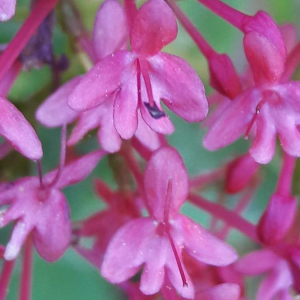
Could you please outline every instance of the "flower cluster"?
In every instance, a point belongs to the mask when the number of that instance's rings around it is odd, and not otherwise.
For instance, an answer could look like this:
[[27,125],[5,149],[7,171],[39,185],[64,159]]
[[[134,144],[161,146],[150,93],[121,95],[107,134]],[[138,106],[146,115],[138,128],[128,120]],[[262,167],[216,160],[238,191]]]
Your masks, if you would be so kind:
[[[87,30],[74,0],[31,0],[29,16],[9,44],[0,46],[0,134],[3,138],[0,153],[3,164],[0,186],[0,228],[11,228],[9,239],[0,239],[1,274],[0,279],[0,300],[10,296],[9,286],[16,260],[21,259],[20,300],[31,300],[33,250],[47,262],[57,261],[70,249],[97,269],[103,278],[120,289],[132,300],[152,299],[181,300],[185,299],[208,300],[248,300],[254,293],[257,300],[295,300],[300,292],[300,254],[297,194],[297,159],[300,155],[300,81],[292,78],[300,61],[300,45],[297,41],[296,27],[291,24],[279,26],[267,12],[259,11],[252,15],[245,14],[219,0],[199,0],[194,9],[208,10],[241,32],[242,51],[245,58],[243,70],[225,53],[220,53],[212,47],[175,0],[147,0],[138,6],[135,0],[104,0],[96,13],[93,30]],[[184,162],[190,158],[173,146],[167,137],[177,131],[178,118],[190,123],[200,123],[206,132],[202,143],[207,150],[214,151],[228,146],[244,135],[244,153],[238,150],[223,158],[218,165],[191,176]],[[194,68],[183,58],[166,52],[164,48],[177,39],[179,22],[207,61],[209,84],[213,91],[209,94]],[[85,180],[92,172],[94,177],[94,192],[105,206],[74,222],[66,189]],[[51,70],[52,85],[41,89],[23,105],[14,106],[10,92],[20,74],[45,67]],[[43,159],[42,140],[47,160],[49,146],[35,130],[42,127],[48,139],[54,127],[61,128],[60,157],[56,168],[44,174],[42,169],[49,166]],[[249,222],[247,210],[254,203],[256,192],[262,189],[269,200],[254,222]],[[0,22],[10,20],[18,9],[15,0],[2,0],[0,4]],[[58,56],[55,49],[55,27],[59,27],[68,38],[68,50]],[[264,164],[275,165],[272,176],[277,175],[277,183],[266,191]],[[108,163],[115,182],[111,185],[106,182],[105,171],[97,167],[102,160]],[[15,150],[25,157],[26,171],[16,168],[18,161],[11,161]],[[247,247],[237,239],[236,231],[240,231],[259,248]],[[257,276],[255,291],[246,283],[251,276]],[[86,195],[82,190],[80,208],[87,206]],[[86,142],[94,137],[96,128],[96,150]],[[81,65],[83,72],[79,74],[72,70],[73,65]],[[201,218],[203,212],[208,214],[209,222]],[[35,163],[31,173],[28,161]],[[57,8],[60,17],[54,17]]]

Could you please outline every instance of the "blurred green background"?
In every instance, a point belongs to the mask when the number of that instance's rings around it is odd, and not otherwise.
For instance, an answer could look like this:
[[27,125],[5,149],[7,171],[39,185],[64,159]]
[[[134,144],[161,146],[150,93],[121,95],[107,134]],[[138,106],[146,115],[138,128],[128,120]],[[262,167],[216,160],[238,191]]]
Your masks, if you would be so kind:
[[[52,264],[45,263],[39,256],[35,254],[33,284],[33,300],[65,300],[126,299],[122,292],[104,281],[96,270],[69,249],[61,260]],[[52,79],[50,67],[46,66],[41,69],[28,72],[23,71],[13,87],[8,97],[13,102],[22,110],[27,118],[35,125],[44,149],[43,167],[45,171],[52,169],[57,165],[59,157],[60,129],[47,129],[37,124],[34,118],[34,109],[50,92]],[[200,128],[198,124],[188,124],[170,113],[176,129],[174,134],[168,138],[170,143],[178,149],[182,156],[191,175],[210,169],[215,168],[237,154],[246,152],[248,148],[248,142],[242,140],[227,148],[213,153],[206,151],[202,146],[202,140],[205,130]],[[216,17],[194,0],[183,0],[178,3],[206,38],[217,51],[229,53],[240,73],[245,69],[245,58],[242,51],[242,35],[236,30],[220,19]],[[99,176],[113,186],[113,178],[106,158],[104,158],[92,175],[85,181],[73,187],[69,187],[65,192],[69,201],[73,220],[81,220],[104,206],[95,195],[93,191],[93,178]],[[300,0],[270,0],[266,1],[254,0],[235,0],[226,2],[244,12],[250,14],[262,9],[270,13],[279,23],[292,22],[299,28],[300,19],[296,17],[300,10]],[[190,38],[180,27],[178,39],[164,50],[185,58],[196,69],[207,88],[207,94],[211,93],[208,83],[208,74],[206,61],[197,49]],[[277,150],[277,155],[270,165],[262,167],[262,177],[263,183],[245,216],[250,220],[256,223],[276,183],[281,153]],[[62,75],[62,82],[85,71],[77,57],[73,54],[69,39],[57,25],[54,36],[54,46],[56,55],[66,54],[70,58],[71,67]],[[21,25],[28,14],[29,0],[18,0],[16,16],[11,20],[0,24],[0,44],[8,43]],[[16,154],[12,155],[18,162],[14,168],[6,159],[0,163],[3,178],[13,179],[28,173],[36,174],[36,166]],[[85,1],[77,0],[76,3],[81,14],[86,27],[91,31],[96,12],[102,1],[94,0]],[[232,234],[231,241],[241,254],[255,246],[240,234]],[[186,204],[182,211],[206,226],[208,221],[208,216]],[[19,262],[17,263],[9,293],[8,300],[18,299],[19,271]],[[78,145],[78,151],[83,153],[99,146],[94,135],[90,135]],[[0,241],[5,245],[12,227],[0,231]],[[207,196],[213,199],[214,191],[209,189]],[[249,295],[254,294],[249,287]]]

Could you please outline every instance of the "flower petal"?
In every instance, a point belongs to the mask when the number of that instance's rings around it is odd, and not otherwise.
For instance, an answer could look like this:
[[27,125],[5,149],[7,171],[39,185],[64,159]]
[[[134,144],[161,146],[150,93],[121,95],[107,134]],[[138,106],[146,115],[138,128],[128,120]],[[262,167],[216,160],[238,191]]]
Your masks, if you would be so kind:
[[270,270],[280,262],[280,257],[275,254],[271,251],[267,250],[257,250],[246,255],[239,260],[235,265],[236,270],[241,273],[247,275],[256,275],[264,273]]
[[1,0],[0,7],[0,21],[6,21],[12,17],[15,14],[16,0]]
[[120,51],[107,57],[94,66],[83,78],[79,84],[71,94],[69,98],[68,105],[73,109],[77,111],[82,111],[93,108],[103,103],[110,94],[120,87],[124,71],[132,64],[135,58],[130,52],[124,51]]
[[134,275],[145,261],[145,254],[142,250],[146,248],[145,245],[148,241],[149,237],[152,236],[155,229],[155,225],[153,221],[147,218],[139,218],[141,219],[136,219],[129,222],[119,229],[111,241],[107,249],[101,269],[102,276],[113,283],[120,283],[127,280]]
[[129,28],[128,23],[125,12],[122,6],[119,1],[115,0],[106,0],[101,6],[97,13],[94,26],[94,46],[96,54],[97,59],[100,60],[106,56],[120,50],[126,49],[127,44],[127,40],[129,37]]
[[235,99],[228,105],[227,105],[222,114],[216,121],[209,130],[204,139],[203,143],[206,148],[212,151],[216,150],[220,148],[224,147],[238,139],[241,135],[246,133],[247,128],[252,118],[255,113],[255,109],[257,104],[261,98],[260,92],[257,90],[249,90],[241,95],[241,96]]
[[203,290],[196,294],[197,299],[206,300],[236,300],[240,299],[240,288],[237,284],[231,283],[222,283],[224,284],[219,284],[213,287]]
[[42,103],[39,107],[36,112],[36,118],[39,122],[45,126],[50,127],[55,127],[71,123],[78,116],[78,112],[75,111],[68,106],[67,102],[69,96],[79,83],[83,77],[76,77],[66,83],[56,91]]
[[41,158],[43,154],[41,143],[36,134],[34,130],[30,124],[25,118],[21,112],[11,103],[6,99],[0,96],[0,108],[1,112],[0,117],[0,134],[8,140],[12,145],[15,149],[28,158],[33,160],[37,160]]
[[71,238],[71,223],[69,214],[69,210],[66,199],[63,193],[57,190],[52,189],[48,198],[43,204],[43,211],[36,225],[33,236],[34,240],[34,244],[39,255],[47,261],[52,262],[58,259],[62,256],[69,245]]
[[[146,167],[145,176],[144,178],[146,195],[153,214],[157,220],[163,220],[166,206],[167,197],[170,197],[170,203],[168,203],[169,215],[170,218],[177,216],[180,207],[187,197],[189,185],[188,184],[188,175],[182,159],[179,154],[174,148],[165,147],[157,150],[152,156]],[[167,195],[169,183],[172,183],[171,195]]]
[[204,119],[208,111],[208,105],[204,90],[204,87],[197,74],[187,62],[176,56],[164,53],[160,53],[148,59],[150,67],[150,75],[151,81],[156,88],[160,90],[161,96],[166,106],[175,113],[184,119],[189,122],[198,122]]
[[130,139],[134,134],[137,128],[137,121],[138,123],[137,114],[138,100],[137,79],[136,68],[132,68],[128,72],[127,76],[126,84],[124,83],[121,87],[120,91],[116,96],[114,106],[114,124],[117,131],[123,139]]
[[[94,151],[70,163],[64,167],[61,175],[57,184],[56,183],[56,188],[60,189],[65,187],[79,182],[89,175],[96,166],[104,154],[102,151]],[[55,170],[45,175],[44,179],[46,183],[51,183],[56,176],[57,170]]]
[[203,228],[198,224],[186,217],[187,216],[179,215],[178,230],[182,230],[182,235],[184,239],[185,248],[187,252],[198,260],[205,263],[216,266],[222,266],[229,265],[237,259],[237,254],[233,248],[217,238]]
[[136,52],[141,55],[153,55],[160,51],[164,46],[172,42],[176,38],[178,29],[177,26],[176,19],[170,7],[162,0],[149,0],[139,9],[134,20],[133,26],[131,32],[131,44],[132,50]]

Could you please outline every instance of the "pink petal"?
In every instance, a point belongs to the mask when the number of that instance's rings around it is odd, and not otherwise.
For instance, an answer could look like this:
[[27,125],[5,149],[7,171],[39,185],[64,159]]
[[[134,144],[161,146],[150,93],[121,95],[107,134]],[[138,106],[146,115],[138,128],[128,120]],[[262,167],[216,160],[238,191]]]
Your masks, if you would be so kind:
[[15,14],[16,0],[1,0],[0,7],[0,21],[6,21],[12,17]]
[[120,50],[126,49],[127,44],[127,40],[129,37],[129,28],[127,19],[123,8],[119,1],[115,0],[106,0],[101,6],[97,13],[94,26],[94,45],[97,59],[100,60],[106,56]]
[[211,288],[206,289],[196,294],[197,299],[206,300],[236,300],[240,299],[240,288],[237,284],[229,283],[222,283],[224,284],[219,284]]
[[222,114],[216,121],[209,130],[204,139],[203,143],[206,148],[212,151],[216,150],[220,148],[224,147],[238,139],[241,135],[246,133],[249,124],[252,118],[255,113],[255,109],[257,104],[261,98],[260,92],[257,90],[249,90],[241,95],[241,96],[235,99],[228,105],[227,105]]
[[224,54],[217,54],[210,57],[208,63],[209,63],[210,75],[211,76],[210,81],[211,86],[224,95],[232,99],[236,97],[241,93],[242,89],[240,80],[232,62],[228,55]]
[[257,163],[265,164],[270,162],[273,157],[275,151],[276,137],[276,129],[273,121],[268,110],[270,108],[266,105],[258,116],[256,120],[256,131],[254,140],[249,151],[250,154]]
[[[57,190],[73,184],[77,183],[81,181],[88,176],[97,165],[100,160],[104,154],[102,151],[94,151],[72,162],[64,167],[62,173],[56,186]],[[45,182],[51,183],[57,173],[57,169],[45,175]]]
[[6,99],[0,96],[0,108],[1,112],[0,117],[0,134],[8,140],[12,145],[15,149],[28,158],[33,160],[37,160],[41,158],[43,154],[41,143],[32,127],[19,110],[11,103]]
[[33,235],[34,239],[34,244],[39,255],[47,261],[52,262],[58,259],[62,256],[69,245],[71,238],[71,222],[69,216],[69,210],[66,199],[62,192],[52,189],[47,199],[43,205],[43,212],[36,225],[35,230]]
[[182,59],[176,56],[164,53],[160,53],[148,59],[150,66],[150,73],[151,81],[156,88],[160,90],[165,105],[172,111],[184,119],[189,122],[198,122],[204,119],[208,111],[208,105],[204,90],[204,87],[196,72],[192,68],[189,64]]
[[270,270],[276,266],[280,261],[280,257],[275,254],[271,251],[267,250],[258,250],[246,255],[239,260],[235,265],[236,270],[241,273],[247,275],[258,275],[266,272]]
[[286,50],[282,36],[275,22],[267,13],[260,11],[253,17],[251,21],[246,24],[244,28],[245,33],[244,42],[245,53],[251,67],[255,81],[260,84],[275,82],[279,80],[284,70],[286,57]]
[[290,272],[286,263],[287,262],[281,262],[265,279],[262,283],[259,289],[256,300],[271,300],[279,291],[283,289],[287,289],[291,287],[293,281],[292,280]]
[[114,123],[116,130],[120,135],[124,139],[130,139],[134,134],[137,128],[137,112],[138,102],[137,79],[136,68],[131,68],[127,74],[126,85],[125,83],[122,85],[120,90],[116,96],[114,106]]
[[166,206],[168,187],[170,182],[172,186],[169,207],[166,209],[169,209],[170,218],[177,216],[180,207],[186,199],[187,197],[189,187],[188,184],[188,175],[182,159],[177,151],[174,148],[166,147],[165,148],[161,148],[154,153],[151,158],[146,167],[145,176],[144,178],[146,195],[153,214],[157,220],[163,220]]
[[74,145],[80,141],[85,135],[88,132],[98,127],[100,123],[101,114],[103,109],[103,104],[99,106],[90,110],[82,112],[78,114],[78,121],[73,130],[67,142],[67,145],[70,146]]
[[258,224],[257,231],[258,235],[263,242],[268,245],[277,243],[282,240],[288,231],[291,227],[295,219],[297,207],[297,202],[296,198],[289,196],[285,196],[277,194],[273,194],[269,202],[268,206]]
[[33,228],[33,224],[21,220],[19,221],[18,221],[13,230],[10,240],[5,249],[4,256],[5,260],[12,260],[16,259],[26,239],[30,233]]
[[66,83],[56,91],[42,103],[39,107],[36,112],[36,119],[42,124],[48,127],[55,127],[60,126],[64,124],[68,124],[74,121],[74,119],[78,116],[78,112],[75,111],[68,106],[67,102],[69,96],[79,83],[83,77],[76,77]]
[[284,24],[279,26],[279,29],[282,35],[284,42],[286,48],[288,53],[290,53],[297,42],[297,27],[292,24]]
[[82,111],[93,108],[103,103],[110,94],[119,88],[122,83],[123,74],[126,69],[132,64],[135,59],[131,53],[126,51],[121,51],[106,57],[94,66],[83,78],[79,84],[71,94],[68,103],[71,108],[78,111]]
[[137,273],[141,266],[145,261],[145,257],[147,253],[143,252],[150,236],[152,236],[155,229],[155,225],[153,221],[147,218],[141,218],[130,221],[122,227],[121,227],[112,239],[107,249],[101,269],[102,276],[113,283],[120,283],[127,280],[135,274]]
[[140,55],[153,55],[160,51],[163,47],[170,43],[176,38],[177,34],[177,28],[176,19],[170,7],[162,0],[150,0],[145,3],[138,11],[134,21],[130,36],[132,50],[136,52]]
[[199,225],[185,216],[181,215],[178,217],[180,223],[178,223],[181,228],[182,234],[184,238],[184,242],[186,251],[192,256],[198,260],[205,263],[216,266],[222,266],[229,265],[237,259],[237,254],[235,250],[224,242],[218,239]]

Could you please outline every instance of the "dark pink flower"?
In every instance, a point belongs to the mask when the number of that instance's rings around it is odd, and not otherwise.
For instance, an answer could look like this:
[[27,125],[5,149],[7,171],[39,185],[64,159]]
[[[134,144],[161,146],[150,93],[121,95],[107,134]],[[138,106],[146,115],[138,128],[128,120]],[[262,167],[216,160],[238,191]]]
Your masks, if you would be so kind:
[[70,107],[78,111],[91,109],[100,105],[112,94],[116,94],[113,105],[114,113],[114,126],[122,138],[127,139],[132,137],[138,127],[138,110],[140,110],[142,117],[151,129],[161,134],[170,134],[173,130],[172,124],[161,108],[160,99],[174,112],[186,120],[192,122],[200,121],[206,116],[208,108],[202,83],[193,69],[181,58],[168,54],[159,52],[163,47],[173,41],[177,34],[177,26],[175,18],[171,10],[163,0],[150,0],[139,9],[134,19],[130,34],[131,51],[117,51],[99,62],[86,74],[70,96],[69,103]]
[[145,173],[145,190],[150,210],[150,217],[135,219],[127,223],[119,229],[109,244],[101,270],[103,276],[113,283],[120,283],[127,280],[135,274],[144,266],[140,284],[141,291],[145,294],[153,294],[158,292],[162,287],[165,277],[169,279],[179,294],[187,298],[192,298],[194,294],[194,288],[183,264],[181,255],[183,250],[201,262],[218,266],[228,265],[236,259],[236,254],[233,249],[209,233],[199,225],[187,217],[180,214],[179,210],[188,195],[188,175],[182,160],[177,151],[171,148],[160,148],[153,155],[147,165]]
[[15,14],[16,0],[1,0],[0,7],[0,21],[6,21],[12,17]]
[[9,184],[2,184],[2,188],[0,198],[0,205],[9,205],[9,208],[0,215],[0,227],[3,227],[12,221],[16,221],[10,240],[7,245],[5,250],[4,257],[7,260],[12,260],[16,258],[24,242],[29,234],[32,233],[35,246],[39,254],[47,261],[53,261],[58,259],[64,252],[69,245],[71,234],[71,225],[69,217],[69,210],[67,200],[60,189],[83,180],[93,169],[96,165],[103,154],[98,151],[89,154],[71,163],[64,168],[58,182],[56,179],[57,170],[52,171],[45,176],[43,186],[37,177],[29,177],[18,180]]

